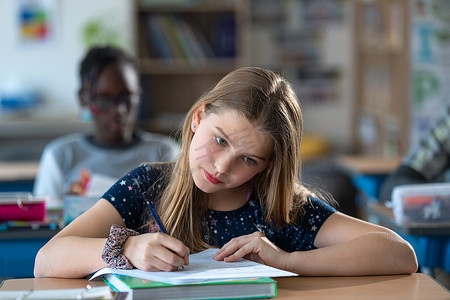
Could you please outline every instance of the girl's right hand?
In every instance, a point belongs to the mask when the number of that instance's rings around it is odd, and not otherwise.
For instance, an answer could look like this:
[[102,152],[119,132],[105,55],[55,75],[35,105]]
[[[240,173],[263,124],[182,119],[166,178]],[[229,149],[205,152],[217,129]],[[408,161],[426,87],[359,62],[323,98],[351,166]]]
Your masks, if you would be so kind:
[[136,236],[130,236],[127,240],[124,245],[123,253],[136,268],[146,271],[173,271],[184,265],[189,265],[189,248],[185,246],[182,242],[166,234],[157,232],[159,233],[148,233]]

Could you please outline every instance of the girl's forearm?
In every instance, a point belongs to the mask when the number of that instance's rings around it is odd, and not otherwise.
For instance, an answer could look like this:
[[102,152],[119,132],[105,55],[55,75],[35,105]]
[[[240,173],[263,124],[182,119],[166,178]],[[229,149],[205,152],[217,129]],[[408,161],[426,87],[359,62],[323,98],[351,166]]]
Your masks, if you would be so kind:
[[289,254],[285,264],[284,269],[306,276],[347,276],[370,275],[405,274],[414,273],[417,269],[417,260],[414,251],[410,245],[395,235],[385,232],[371,232],[363,235],[359,237],[344,243],[308,251],[294,252]]
[[79,278],[84,277],[96,271],[101,268],[109,266],[101,259],[102,250],[106,240],[105,238],[91,238],[71,236],[62,237],[50,242],[39,251],[36,257],[34,273],[35,277],[50,277],[73,278]]

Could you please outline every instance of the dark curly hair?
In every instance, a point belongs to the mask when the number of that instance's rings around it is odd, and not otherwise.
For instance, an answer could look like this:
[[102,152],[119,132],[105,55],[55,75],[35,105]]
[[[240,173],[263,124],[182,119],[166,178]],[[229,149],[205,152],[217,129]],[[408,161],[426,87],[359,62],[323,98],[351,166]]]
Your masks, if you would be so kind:
[[93,90],[97,84],[98,79],[103,69],[107,66],[112,64],[121,63],[130,64],[133,68],[137,70],[137,66],[136,62],[134,58],[123,51],[119,49],[108,46],[95,46],[90,48],[81,62],[79,73],[81,86],[82,90],[88,92]]

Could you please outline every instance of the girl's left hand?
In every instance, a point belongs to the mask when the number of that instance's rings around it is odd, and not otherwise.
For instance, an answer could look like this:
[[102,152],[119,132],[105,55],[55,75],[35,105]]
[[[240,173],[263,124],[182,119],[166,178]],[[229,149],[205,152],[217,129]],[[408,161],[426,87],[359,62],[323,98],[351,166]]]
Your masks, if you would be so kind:
[[282,250],[265,237],[266,236],[262,233],[258,231],[251,234],[234,238],[227,243],[215,254],[213,258],[218,261],[233,262],[243,257],[247,259],[268,265],[274,267],[282,269],[286,264],[288,253]]

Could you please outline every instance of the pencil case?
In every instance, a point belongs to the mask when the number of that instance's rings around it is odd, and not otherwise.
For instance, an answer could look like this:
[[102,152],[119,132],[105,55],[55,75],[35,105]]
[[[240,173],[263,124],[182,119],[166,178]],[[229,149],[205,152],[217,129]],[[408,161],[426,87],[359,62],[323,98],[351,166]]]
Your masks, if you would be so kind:
[[29,193],[0,193],[0,222],[7,221],[40,221],[46,218],[46,198],[36,197]]
[[450,224],[450,183],[429,183],[424,184],[416,184],[397,186],[392,193],[392,199],[393,211],[396,222],[404,225],[433,224],[439,225]]

